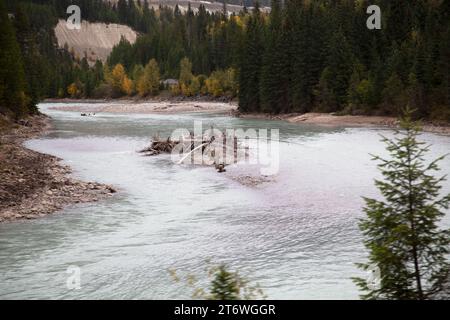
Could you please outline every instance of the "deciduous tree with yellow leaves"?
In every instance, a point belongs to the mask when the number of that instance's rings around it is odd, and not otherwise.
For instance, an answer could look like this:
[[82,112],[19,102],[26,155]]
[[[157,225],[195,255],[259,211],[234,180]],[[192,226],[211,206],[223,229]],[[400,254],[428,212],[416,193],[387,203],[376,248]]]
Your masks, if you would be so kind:
[[71,98],[78,98],[80,97],[82,93],[82,89],[81,84],[79,81],[76,81],[68,86],[67,91]]
[[206,92],[211,95],[215,97],[226,96],[233,97],[237,95],[237,90],[236,71],[232,68],[223,71],[222,70],[214,71],[211,75],[205,82]]
[[113,69],[110,74],[106,71],[105,78],[108,84],[112,86],[115,92],[120,94],[131,95],[133,92],[133,83],[128,77],[122,64],[117,64]]
[[155,96],[159,94],[160,78],[160,72],[158,64],[156,60],[152,58],[146,66],[143,73],[140,77],[137,82],[137,90],[140,96],[144,96],[149,95]]

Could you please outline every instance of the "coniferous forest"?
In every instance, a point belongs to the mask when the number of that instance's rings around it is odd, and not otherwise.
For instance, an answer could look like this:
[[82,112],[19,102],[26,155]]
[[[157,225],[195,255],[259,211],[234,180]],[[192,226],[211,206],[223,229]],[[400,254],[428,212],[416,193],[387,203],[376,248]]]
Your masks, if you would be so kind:
[[[166,79],[179,79],[179,84],[170,88],[171,94],[189,96],[207,95],[218,97],[238,98],[241,112],[287,113],[324,112],[336,112],[340,114],[396,115],[401,107],[408,105],[417,110],[418,117],[436,120],[450,120],[450,85],[449,81],[450,43],[450,2],[440,0],[418,0],[414,1],[392,0],[316,0],[272,0],[270,13],[260,10],[258,2],[238,14],[227,14],[225,4],[222,12],[208,12],[203,5],[196,11],[190,8],[185,12],[167,7],[151,8],[147,1],[132,1],[120,0],[114,3],[105,1],[33,0],[13,1],[1,0],[0,100],[1,108],[19,116],[36,111],[36,103],[45,98],[97,98],[129,96],[155,96],[168,89],[159,83]],[[71,4],[80,5],[83,21],[127,24],[140,34],[135,44],[123,40],[115,47],[106,63],[89,63],[87,57],[75,57],[68,48],[57,48],[54,29],[59,19],[67,19],[66,9]],[[370,30],[366,27],[367,7],[372,4],[380,5],[382,15],[382,30]]]

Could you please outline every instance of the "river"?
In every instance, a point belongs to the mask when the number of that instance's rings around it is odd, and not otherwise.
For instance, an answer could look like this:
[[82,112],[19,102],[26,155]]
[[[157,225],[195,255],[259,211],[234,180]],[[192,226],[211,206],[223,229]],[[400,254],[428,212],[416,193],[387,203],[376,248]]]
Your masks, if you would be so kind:
[[[54,128],[48,135],[25,143],[29,148],[57,156],[72,167],[77,178],[114,185],[120,192],[114,197],[102,202],[69,207],[57,214],[38,220],[0,225],[0,299],[182,299],[191,297],[192,289],[183,281],[175,282],[168,271],[176,269],[179,276],[195,275],[203,285],[206,280],[205,267],[224,263],[244,276],[254,284],[258,283],[270,299],[357,299],[360,294],[350,278],[364,275],[354,264],[365,261],[365,252],[357,222],[362,216],[363,196],[378,196],[372,180],[379,175],[369,153],[386,155],[379,134],[392,135],[390,130],[373,128],[333,128],[276,121],[237,119],[229,116],[197,113],[176,115],[122,114],[98,114],[94,117],[80,117],[80,113],[51,110],[52,104],[41,104],[40,109],[52,117]],[[219,174],[211,167],[181,166],[173,163],[168,156],[144,157],[135,151],[147,146],[153,134],[167,136],[176,128],[193,129],[193,121],[203,121],[204,127],[233,128],[264,128],[280,130],[280,171],[269,182],[253,187],[240,184],[232,176],[246,173],[246,166],[230,167],[226,174]],[[422,139],[433,144],[431,155],[435,157],[450,151],[450,137],[424,133]],[[66,284],[70,265],[81,269],[81,289],[69,290]],[[450,157],[440,163],[444,173],[450,173]],[[450,227],[450,214],[442,224]],[[444,190],[450,191],[450,182],[445,182]]]

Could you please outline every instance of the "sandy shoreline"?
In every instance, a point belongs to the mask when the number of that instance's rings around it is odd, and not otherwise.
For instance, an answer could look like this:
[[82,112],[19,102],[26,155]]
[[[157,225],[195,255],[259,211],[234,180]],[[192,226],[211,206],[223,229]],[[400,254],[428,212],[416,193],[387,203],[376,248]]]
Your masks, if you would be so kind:
[[[332,114],[320,113],[292,114],[277,115],[261,114],[245,114],[237,113],[236,116],[240,118],[249,119],[256,119],[271,120],[286,121],[292,123],[300,123],[330,126],[366,127],[378,127],[397,128],[399,124],[398,119],[394,117],[382,116],[354,116],[350,115],[338,116]],[[424,122],[422,125],[424,131],[432,133],[450,135],[450,125],[438,125],[428,122]]]
[[65,106],[55,106],[50,108],[53,110],[78,112],[87,114],[100,113],[120,113],[143,114],[165,114],[188,113],[223,113],[225,114],[236,111],[237,105],[233,103],[215,102],[209,102],[187,101],[183,102],[175,101],[151,101],[141,102],[121,100],[115,101],[91,101],[87,102],[83,101],[78,101],[64,102]]
[[70,176],[72,172],[70,168],[61,164],[61,159],[27,149],[23,145],[24,141],[43,135],[50,127],[50,119],[45,116],[35,116],[17,125],[13,125],[9,128],[0,130],[0,223],[22,220],[36,219],[56,212],[69,205],[99,201],[108,197],[116,192],[112,187],[94,182],[86,182],[74,179]]

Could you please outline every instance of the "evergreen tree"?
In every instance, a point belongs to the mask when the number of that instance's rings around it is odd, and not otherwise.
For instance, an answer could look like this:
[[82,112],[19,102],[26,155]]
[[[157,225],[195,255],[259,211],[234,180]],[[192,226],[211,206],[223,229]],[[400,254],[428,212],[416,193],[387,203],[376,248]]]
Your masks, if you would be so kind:
[[20,48],[15,35],[15,31],[9,17],[3,0],[0,0],[0,59],[0,111],[4,112],[9,111],[13,113],[15,117],[20,118],[28,113],[28,99],[25,94],[26,90],[26,83]]
[[393,105],[394,106],[398,106],[402,104],[406,103],[404,96],[404,85],[399,76],[394,72],[385,83],[385,87],[382,93],[383,98],[383,102],[392,109],[394,109]]
[[325,48],[324,38],[326,33],[324,26],[327,19],[322,20],[322,10],[317,9],[313,2],[306,3],[302,0],[290,0],[287,5],[287,20],[291,27],[292,33],[289,43],[290,45],[289,59],[291,67],[290,74],[290,94],[293,111],[302,112],[307,112],[311,111],[314,105],[314,90],[320,79],[321,73],[323,72],[326,57],[324,48]]
[[336,102],[338,107],[344,106],[347,101],[347,95],[354,62],[352,53],[350,47],[346,38],[341,31],[338,31],[332,38],[330,42],[328,62],[328,66],[329,74],[328,83],[331,90],[334,93]]
[[320,77],[319,82],[314,91],[316,102],[320,111],[327,112],[333,111],[337,110],[337,105],[336,96],[330,85],[330,81],[331,75],[329,68],[325,68],[322,73]]
[[283,41],[283,28],[282,30],[283,20],[280,0],[273,0],[271,9],[270,22],[268,28],[265,42],[266,46],[261,70],[260,89],[261,111],[268,112],[279,113],[287,103],[285,92],[286,85],[283,79],[287,71],[284,67],[285,59],[286,58],[283,54],[286,49],[286,45]]
[[240,286],[239,279],[237,274],[228,272],[224,266],[220,266],[218,269],[212,282],[210,291],[211,293],[211,300],[240,300]]
[[359,266],[367,271],[373,266],[380,268],[381,282],[379,287],[373,287],[364,279],[354,279],[360,288],[365,292],[364,299],[399,299],[403,300],[416,299],[431,299],[442,290],[450,274],[450,265],[447,259],[450,252],[450,230],[441,230],[438,225],[450,205],[450,195],[440,198],[441,184],[446,178],[434,178],[433,173],[439,171],[438,163],[443,157],[429,163],[424,160],[430,148],[417,139],[421,128],[411,120],[411,112],[408,108],[401,122],[402,131],[397,132],[397,137],[393,139],[383,138],[392,159],[373,158],[380,162],[379,168],[385,180],[377,180],[376,185],[385,200],[365,199],[366,205],[364,210],[367,216],[359,225],[365,237],[365,245],[369,251],[369,262]]
[[16,9],[14,23],[15,21],[16,35],[21,49],[22,59],[24,66],[25,77],[27,82],[26,91],[27,94],[30,98],[28,108],[30,112],[37,112],[37,105],[44,94],[43,90],[45,89],[46,76],[43,69],[42,70],[44,62],[40,53],[33,30],[31,28],[27,15],[23,6],[19,4]]
[[128,21],[128,7],[127,0],[118,0],[117,6],[118,16],[121,23],[125,23],[125,25]]
[[348,91],[348,99],[347,97],[349,111],[352,113],[359,109],[367,104],[370,86],[370,82],[366,79],[364,70],[364,66],[360,64],[356,64],[350,80],[350,83]]
[[240,66],[239,87],[239,106],[241,111],[246,112],[256,112],[260,111],[260,75],[262,63],[262,57],[264,53],[263,22],[260,13],[258,1],[248,22],[246,34],[245,35]]

